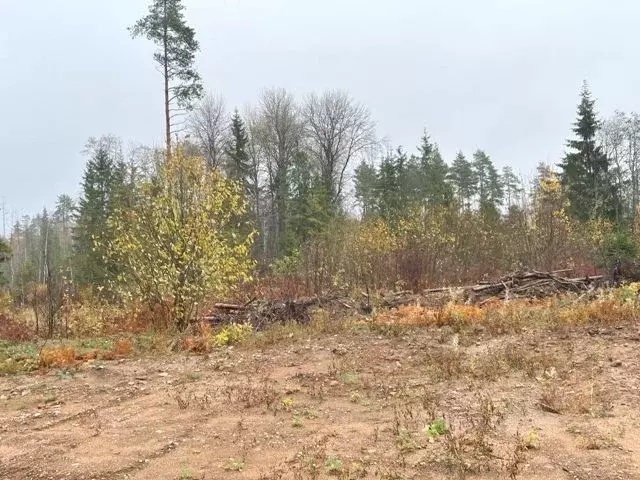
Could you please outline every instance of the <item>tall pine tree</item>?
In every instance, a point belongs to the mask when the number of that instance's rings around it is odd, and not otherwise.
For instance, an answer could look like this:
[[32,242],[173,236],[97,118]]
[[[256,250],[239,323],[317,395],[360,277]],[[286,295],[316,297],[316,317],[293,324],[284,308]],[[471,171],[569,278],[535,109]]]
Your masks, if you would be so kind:
[[184,7],[181,0],[153,0],[149,8],[149,13],[129,29],[133,37],[144,36],[155,44],[158,48],[153,57],[156,64],[163,77],[164,85],[165,138],[167,158],[171,156],[172,138],[172,131],[176,119],[180,119],[180,110],[191,110],[193,100],[201,98],[203,89],[200,76],[195,68],[195,54],[199,49],[199,45],[195,38],[195,30],[188,26],[184,18]]
[[477,150],[474,154],[474,159],[472,165],[474,174],[476,181],[476,187],[479,207],[482,212],[489,213],[493,215],[496,214],[502,202],[503,192],[500,176],[488,155],[483,150]]
[[595,102],[592,98],[586,82],[584,82],[581,93],[581,100],[578,106],[577,118],[573,130],[575,138],[568,141],[567,145],[569,149],[560,165],[561,169],[561,182],[569,201],[569,213],[578,220],[584,220],[599,218],[614,220],[616,210],[614,201],[617,197],[609,169],[609,160],[596,142],[596,136],[599,126],[595,110]]

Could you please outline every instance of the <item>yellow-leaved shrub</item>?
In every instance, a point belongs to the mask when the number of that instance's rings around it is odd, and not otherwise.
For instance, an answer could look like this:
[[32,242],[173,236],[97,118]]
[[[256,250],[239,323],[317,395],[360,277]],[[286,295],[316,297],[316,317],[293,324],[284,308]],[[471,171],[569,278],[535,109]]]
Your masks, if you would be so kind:
[[241,227],[245,204],[237,184],[223,177],[219,172],[208,169],[201,157],[187,156],[179,149],[159,166],[157,174],[140,185],[132,196],[132,206],[116,211],[109,222],[115,237],[105,246],[109,259],[122,267],[122,272],[118,275],[116,288],[124,297],[154,305],[163,305],[181,330],[195,317],[198,303],[207,295],[226,295],[236,284],[249,279],[252,267],[249,252],[254,234]]

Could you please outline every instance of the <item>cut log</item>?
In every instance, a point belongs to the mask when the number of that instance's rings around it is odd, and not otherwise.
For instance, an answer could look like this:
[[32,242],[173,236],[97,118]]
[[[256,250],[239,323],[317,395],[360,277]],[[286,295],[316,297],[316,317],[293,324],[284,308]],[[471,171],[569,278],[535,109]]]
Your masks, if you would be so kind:
[[216,309],[221,310],[229,310],[236,311],[245,310],[247,306],[243,305],[235,304],[221,303],[217,303],[212,306]]

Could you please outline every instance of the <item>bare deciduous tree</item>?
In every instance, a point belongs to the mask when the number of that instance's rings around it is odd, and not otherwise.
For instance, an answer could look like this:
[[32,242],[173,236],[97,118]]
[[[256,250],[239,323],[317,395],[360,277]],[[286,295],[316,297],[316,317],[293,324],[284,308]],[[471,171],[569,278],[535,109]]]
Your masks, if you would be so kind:
[[[285,90],[280,88],[264,90],[261,96],[256,114],[250,125],[252,140],[257,144],[264,159],[264,163],[267,176],[271,211],[270,221],[267,229],[273,236],[273,240],[267,243],[277,250],[281,244],[281,234],[285,228],[286,218],[286,207],[289,191],[288,174],[293,160],[301,145],[303,129],[298,110],[293,96]],[[269,254],[279,253],[275,251]]]
[[[635,214],[640,201],[640,116],[635,113],[627,114],[617,110],[612,117],[602,122],[599,132],[599,140],[604,152],[610,160],[612,169],[612,174],[623,205],[632,218]],[[623,212],[620,212],[617,218],[621,217]]]
[[211,169],[216,169],[221,165],[225,146],[228,139],[229,119],[223,98],[217,95],[208,94],[204,98],[194,109],[189,120],[189,129],[200,148],[208,166]]
[[375,144],[375,125],[367,108],[363,105],[354,101],[346,92],[339,90],[326,91],[320,96],[313,93],[308,97],[303,110],[305,125],[305,133],[310,143],[310,149],[318,163],[322,181],[332,207],[338,206],[344,185],[345,173],[352,160],[358,155],[365,152],[368,148]]

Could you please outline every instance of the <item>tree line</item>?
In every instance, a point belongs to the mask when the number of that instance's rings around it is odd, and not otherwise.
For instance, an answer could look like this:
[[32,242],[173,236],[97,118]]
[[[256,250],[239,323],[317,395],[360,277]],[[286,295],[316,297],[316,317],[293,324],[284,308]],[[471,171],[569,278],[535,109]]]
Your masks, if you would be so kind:
[[8,239],[0,241],[0,278],[18,301],[45,304],[52,319],[63,305],[65,292],[85,288],[110,301],[135,296],[157,304],[169,297],[173,315],[183,325],[193,316],[199,301],[208,294],[225,295],[228,285],[249,279],[251,273],[294,278],[310,292],[335,288],[421,286],[461,282],[515,268],[551,268],[584,264],[604,266],[614,258],[635,256],[640,190],[640,116],[618,112],[610,119],[599,120],[591,93],[584,83],[566,155],[554,166],[539,164],[535,178],[524,182],[509,165],[499,169],[485,150],[458,154],[447,162],[426,130],[413,154],[400,147],[386,152],[376,134],[376,125],[367,107],[342,90],[328,90],[298,98],[281,88],[264,89],[254,106],[229,111],[222,96],[206,94],[194,62],[199,47],[179,0],[153,0],[148,13],[131,28],[131,35],[150,39],[158,48],[153,58],[162,75],[165,112],[165,148],[137,148],[126,152],[120,139],[110,135],[89,139],[84,151],[87,158],[79,199],[60,194],[53,210],[17,220]]

